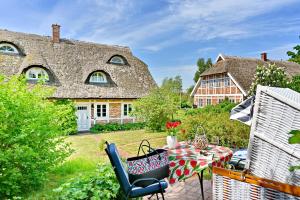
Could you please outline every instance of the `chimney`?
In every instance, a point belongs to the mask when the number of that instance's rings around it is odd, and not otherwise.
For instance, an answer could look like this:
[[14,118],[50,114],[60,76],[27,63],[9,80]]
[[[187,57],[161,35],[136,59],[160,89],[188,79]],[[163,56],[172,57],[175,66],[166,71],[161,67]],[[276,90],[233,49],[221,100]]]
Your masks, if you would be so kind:
[[267,61],[267,54],[268,53],[264,52],[262,53],[261,54],[261,60],[263,61]]
[[60,41],[60,25],[56,24],[52,24],[52,39],[53,43],[59,43]]

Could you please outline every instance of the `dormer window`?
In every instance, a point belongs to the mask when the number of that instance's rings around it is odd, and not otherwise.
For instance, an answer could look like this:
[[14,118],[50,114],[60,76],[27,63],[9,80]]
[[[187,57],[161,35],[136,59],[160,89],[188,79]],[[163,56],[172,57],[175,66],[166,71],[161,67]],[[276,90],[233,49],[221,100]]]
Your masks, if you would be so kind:
[[104,73],[100,72],[94,72],[90,77],[90,78],[89,82],[92,83],[107,83],[107,79]]
[[16,47],[11,44],[7,43],[0,43],[0,52],[3,53],[17,54],[19,53]]
[[49,81],[49,76],[45,69],[44,69],[40,67],[33,67],[29,69],[26,72],[26,76],[27,80],[34,80],[34,81],[38,80],[42,80]]
[[126,63],[125,59],[121,56],[116,56],[118,55],[114,56],[109,60],[109,63],[122,65],[126,64]]

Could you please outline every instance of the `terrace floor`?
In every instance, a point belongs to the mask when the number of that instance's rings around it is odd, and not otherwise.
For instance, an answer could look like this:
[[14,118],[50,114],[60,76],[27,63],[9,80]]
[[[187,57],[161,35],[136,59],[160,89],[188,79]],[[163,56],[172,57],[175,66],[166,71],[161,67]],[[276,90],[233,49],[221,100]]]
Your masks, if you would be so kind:
[[[201,200],[201,195],[200,184],[197,176],[193,176],[184,182],[175,183],[174,185],[168,187],[165,194],[165,199],[168,200]],[[204,189],[204,194],[205,200],[211,200],[212,198],[212,190],[211,181],[209,180],[205,180],[203,181]],[[155,200],[156,198],[154,195],[151,199]],[[145,197],[143,199],[147,200],[149,198]]]

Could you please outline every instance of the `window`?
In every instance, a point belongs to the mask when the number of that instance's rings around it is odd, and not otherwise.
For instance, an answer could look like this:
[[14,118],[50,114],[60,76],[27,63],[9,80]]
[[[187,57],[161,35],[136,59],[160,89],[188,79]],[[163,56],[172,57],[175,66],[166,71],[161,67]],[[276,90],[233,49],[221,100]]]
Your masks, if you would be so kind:
[[130,114],[132,110],[132,104],[123,104],[123,116],[128,117]]
[[1,43],[0,46],[0,52],[3,53],[7,53],[18,54],[18,50],[12,45],[8,43]]
[[201,87],[204,88],[206,87],[206,83],[207,81],[206,80],[202,80],[201,83]]
[[99,118],[106,118],[108,115],[108,108],[107,104],[100,104],[96,105],[96,117]]
[[124,65],[125,64],[125,60],[120,56],[113,56],[110,60],[109,62],[115,64],[123,64]]
[[204,102],[203,99],[199,99],[198,102],[198,108],[200,108],[204,106],[204,104],[203,106]]
[[213,88],[214,84],[214,80],[209,80],[209,88]]
[[230,85],[230,78],[228,77],[227,76],[224,80],[224,85],[225,87],[229,87]]
[[207,105],[211,105],[211,99],[207,99]]
[[235,103],[235,98],[229,98],[229,102],[234,103]]
[[224,100],[225,99],[219,98],[218,101],[218,103],[222,103]]
[[49,81],[49,77],[48,74],[45,69],[44,69],[40,67],[31,67],[31,68],[27,70],[26,75],[27,80],[42,80]]
[[215,79],[214,82],[214,86],[217,87],[221,87],[221,80],[219,79]]
[[89,82],[92,83],[106,83],[107,81],[105,74],[101,72],[94,72],[91,76]]

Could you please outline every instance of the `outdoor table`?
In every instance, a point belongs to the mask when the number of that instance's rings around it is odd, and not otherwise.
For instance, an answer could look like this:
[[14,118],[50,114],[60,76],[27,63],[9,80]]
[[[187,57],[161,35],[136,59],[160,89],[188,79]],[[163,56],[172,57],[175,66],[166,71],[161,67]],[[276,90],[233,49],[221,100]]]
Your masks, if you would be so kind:
[[[202,197],[204,200],[203,185],[203,173],[206,168],[214,166],[222,167],[225,163],[229,161],[232,156],[233,152],[229,148],[220,146],[212,145],[208,145],[208,147],[202,150],[198,149],[191,145],[185,142],[179,142],[174,149],[170,149],[167,147],[164,148],[168,150],[169,166],[170,171],[168,179],[170,184],[173,184],[179,181],[182,181],[193,176],[195,174],[197,174],[200,182]],[[199,172],[201,175],[200,177]]]

